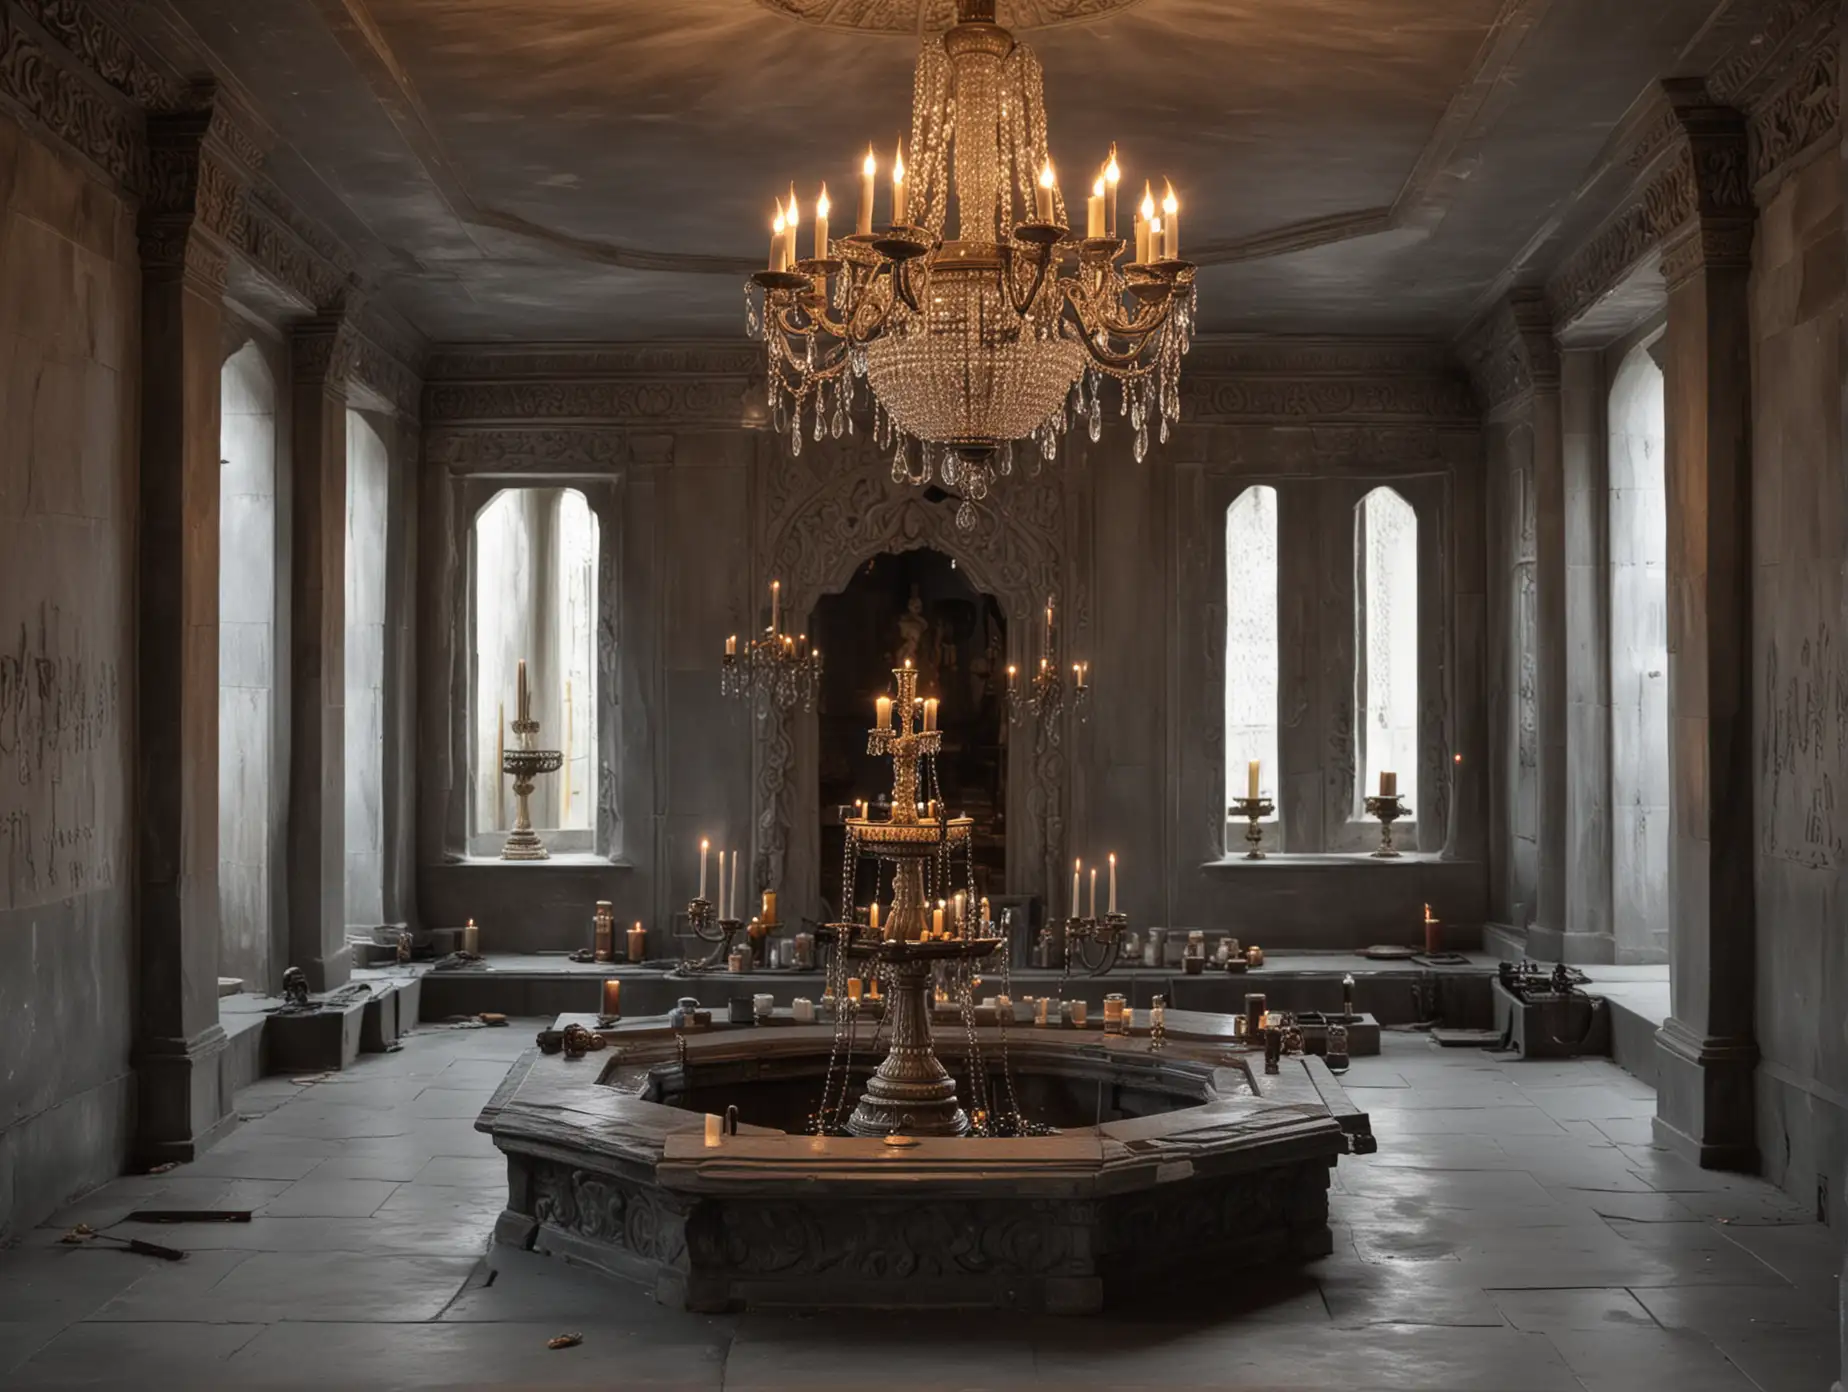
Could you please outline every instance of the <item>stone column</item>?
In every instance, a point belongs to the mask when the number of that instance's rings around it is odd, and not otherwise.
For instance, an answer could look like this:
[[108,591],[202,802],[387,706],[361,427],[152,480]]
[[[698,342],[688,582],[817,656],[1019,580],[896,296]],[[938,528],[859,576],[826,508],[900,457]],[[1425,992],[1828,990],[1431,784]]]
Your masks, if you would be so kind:
[[291,736],[287,866],[290,964],[304,969],[314,990],[326,991],[345,983],[351,970],[344,932],[345,549],[347,480],[346,386],[356,348],[351,317],[334,313],[309,320],[294,328],[292,372],[292,552],[295,564],[291,594]]
[[1561,354],[1562,455],[1564,492],[1566,750],[1565,767],[1566,898],[1562,959],[1580,962],[1613,962],[1617,958],[1612,923],[1610,784],[1610,679],[1607,430],[1607,391],[1600,352],[1581,350]]
[[1758,1054],[1754,1038],[1753,742],[1750,632],[1750,258],[1754,225],[1743,117],[1729,109],[1677,104],[1683,139],[1681,190],[1688,216],[1665,243],[1661,267],[1669,288],[1665,341],[1668,640],[1670,736],[1670,907],[1671,1015],[1659,1033],[1657,1137],[1706,1167],[1756,1169],[1753,1080]]
[[199,109],[149,120],[150,184],[139,222],[143,271],[137,724],[138,848],[137,1152],[148,1163],[190,1159],[234,1124],[228,1099],[220,1094],[218,1059],[226,1040],[218,1019],[218,614],[221,313],[228,258],[226,239],[238,216],[255,155],[206,91]]
[[[1566,922],[1567,772],[1565,483],[1562,452],[1559,357],[1544,296],[1533,289],[1511,292],[1463,346],[1492,431],[1501,437],[1508,470],[1531,479],[1531,514],[1518,517],[1519,528],[1532,527],[1533,605],[1532,631],[1524,635],[1533,659],[1536,876],[1535,901],[1525,943],[1530,955],[1559,956]],[[1517,785],[1509,795],[1517,803],[1524,794]]]

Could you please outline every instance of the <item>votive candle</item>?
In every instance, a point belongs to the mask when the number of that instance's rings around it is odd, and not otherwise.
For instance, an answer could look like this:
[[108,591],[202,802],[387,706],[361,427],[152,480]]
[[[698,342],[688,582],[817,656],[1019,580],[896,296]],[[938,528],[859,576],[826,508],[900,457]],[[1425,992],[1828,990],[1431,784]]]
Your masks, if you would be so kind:
[[620,980],[612,978],[603,982],[601,1002],[601,1014],[606,1017],[614,1017],[620,1014]]

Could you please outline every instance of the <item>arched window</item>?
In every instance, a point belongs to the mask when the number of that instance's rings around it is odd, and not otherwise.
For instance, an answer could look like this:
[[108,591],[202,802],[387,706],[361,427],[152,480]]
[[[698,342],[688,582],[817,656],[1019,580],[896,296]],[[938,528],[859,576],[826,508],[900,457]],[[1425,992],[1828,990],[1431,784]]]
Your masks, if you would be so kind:
[[1359,799],[1378,791],[1381,772],[1396,773],[1398,791],[1415,816],[1421,811],[1417,778],[1418,708],[1417,661],[1418,635],[1417,520],[1412,506],[1392,488],[1379,487],[1366,494],[1357,508],[1356,544],[1358,749]]
[[1621,961],[1666,953],[1668,942],[1669,768],[1664,375],[1643,346],[1626,356],[1613,380],[1609,409],[1609,515],[1613,926]]
[[250,342],[225,362],[221,374],[221,422],[219,630],[219,895],[222,976],[243,979],[252,990],[269,990],[282,970],[272,959],[272,887],[271,836],[280,797],[276,782],[275,604],[276,600],[276,387],[260,346]]
[[1258,762],[1260,792],[1272,796],[1279,783],[1278,677],[1279,673],[1278,568],[1278,506],[1276,489],[1261,484],[1247,488],[1229,505],[1226,516],[1225,758],[1227,802],[1247,794],[1251,762]]
[[593,850],[599,765],[597,744],[599,523],[583,492],[565,487],[502,490],[477,515],[472,532],[475,686],[474,788],[471,851],[483,855],[497,854],[513,821],[513,791],[500,771],[500,752],[515,742],[518,663],[526,662],[532,715],[539,723],[538,744],[565,754],[562,770],[538,781],[530,812],[553,852]]

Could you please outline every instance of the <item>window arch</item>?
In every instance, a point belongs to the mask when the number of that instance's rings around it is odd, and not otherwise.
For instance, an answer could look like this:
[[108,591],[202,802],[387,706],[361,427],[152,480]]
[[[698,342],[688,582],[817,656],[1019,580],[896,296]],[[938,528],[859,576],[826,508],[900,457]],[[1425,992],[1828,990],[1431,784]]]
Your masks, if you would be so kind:
[[1418,781],[1418,572],[1417,519],[1414,509],[1395,489],[1383,486],[1371,490],[1359,503],[1356,514],[1357,670],[1357,801],[1378,790],[1382,772],[1396,773],[1398,791],[1415,816],[1421,811]]
[[1276,488],[1266,485],[1249,486],[1229,505],[1226,515],[1225,753],[1227,802],[1247,794],[1251,762],[1258,762],[1260,791],[1268,794],[1278,786],[1279,720],[1278,500]]
[[1661,955],[1668,946],[1669,756],[1666,553],[1667,549],[1665,380],[1645,345],[1625,356],[1612,382],[1609,403],[1609,525],[1613,928],[1621,961]]
[[598,772],[598,659],[600,526],[585,494],[574,488],[503,489],[478,513],[472,528],[475,728],[471,851],[496,855],[513,820],[513,792],[500,771],[500,751],[515,740],[518,663],[526,662],[532,715],[540,723],[539,744],[564,753],[564,767],[541,781],[532,798],[531,817],[554,851],[591,851],[595,842]]

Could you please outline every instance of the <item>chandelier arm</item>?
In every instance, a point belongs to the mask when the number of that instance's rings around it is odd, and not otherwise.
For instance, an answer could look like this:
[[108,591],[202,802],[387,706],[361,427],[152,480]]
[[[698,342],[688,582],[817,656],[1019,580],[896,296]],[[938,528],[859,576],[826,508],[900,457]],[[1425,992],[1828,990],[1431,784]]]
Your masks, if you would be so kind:
[[1144,340],[1163,329],[1173,317],[1173,296],[1128,319],[1114,317],[1107,311],[1091,306],[1092,322],[1086,322],[1085,311],[1091,296],[1073,293],[1071,281],[1061,282],[1066,288],[1066,299],[1076,315],[1079,326],[1087,335],[1102,331],[1114,337]]
[[830,312],[824,300],[819,309],[811,309],[808,313],[820,330],[835,338],[847,343],[868,341],[882,330],[891,310],[889,303],[872,326],[863,333],[856,330],[856,323],[868,302],[868,296],[885,268],[874,268],[870,276],[855,275],[851,278],[858,288],[850,289],[847,304],[843,306],[838,319]]
[[819,336],[814,329],[791,329],[779,321],[779,327],[784,331],[771,340],[776,348],[780,362],[787,365],[797,381],[803,385],[805,394],[809,385],[839,376],[848,361],[848,351],[844,342],[837,348],[831,360],[824,360],[822,364],[813,366],[797,361],[788,344],[789,337],[813,339]]
[[1051,265],[1053,248],[1049,245],[1037,246],[1034,259],[1032,284],[1023,299],[1017,292],[1017,278],[1014,271],[1018,256],[1017,247],[1005,244],[1002,248],[1004,260],[1004,278],[1014,312],[1024,318],[1038,298]]
[[923,312],[915,288],[912,283],[912,267],[915,261],[908,261],[894,269],[894,289],[913,314],[922,316]]

